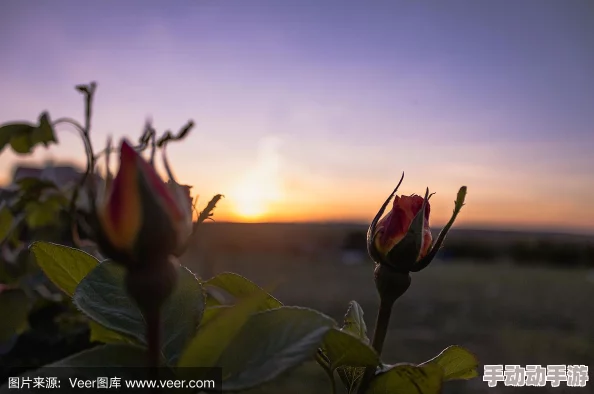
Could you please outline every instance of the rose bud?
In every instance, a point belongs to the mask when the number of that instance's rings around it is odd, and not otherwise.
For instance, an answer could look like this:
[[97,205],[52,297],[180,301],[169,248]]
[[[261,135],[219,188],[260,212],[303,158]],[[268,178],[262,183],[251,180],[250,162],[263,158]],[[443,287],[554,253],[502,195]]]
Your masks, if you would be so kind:
[[167,260],[186,240],[191,227],[191,209],[177,184],[168,187],[157,174],[154,168],[140,156],[125,139],[121,145],[119,170],[113,181],[108,183],[103,201],[98,202],[97,211],[99,226],[99,245],[106,256],[131,268],[140,267]]
[[[378,222],[375,230],[374,245],[378,252],[384,256],[391,258],[389,261],[392,265],[399,266],[398,253],[389,253],[402,242],[411,229],[412,222],[422,209],[425,202],[423,197],[416,195],[410,196],[396,196],[394,197],[392,210],[383,218]],[[431,246],[432,238],[431,231],[429,225],[430,206],[429,201],[426,201],[423,218],[422,235],[420,247],[415,247],[414,254],[414,262],[416,262],[426,255]]]
[[[417,271],[425,267],[435,256],[464,202],[467,187],[462,187],[458,193],[453,215],[451,219],[441,232],[436,242],[434,244],[429,224],[430,208],[429,200],[431,196],[427,188],[425,199],[417,195],[405,196],[394,196],[402,181],[403,177],[396,188],[385,202],[369,227],[367,241],[369,254],[376,263],[387,265],[396,271],[403,272]],[[381,218],[392,197],[394,197],[393,207],[385,217]]]
[[367,235],[367,245],[370,256],[376,263],[375,280],[380,297],[390,303],[402,295],[409,288],[411,280],[409,273],[419,271],[427,266],[433,260],[462,206],[466,195],[466,187],[462,187],[458,193],[453,215],[434,243],[429,226],[430,206],[429,201],[430,197],[428,188],[424,198],[416,195],[406,196],[395,196],[392,209],[383,219],[382,216],[392,198],[396,193],[403,179],[404,173],[397,186],[382,206],[370,225]]

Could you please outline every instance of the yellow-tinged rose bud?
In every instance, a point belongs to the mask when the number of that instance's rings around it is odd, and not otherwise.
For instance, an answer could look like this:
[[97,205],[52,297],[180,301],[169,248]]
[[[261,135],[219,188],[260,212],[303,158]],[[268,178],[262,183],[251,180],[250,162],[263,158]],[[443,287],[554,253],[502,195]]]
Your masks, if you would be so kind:
[[167,261],[166,257],[172,254],[188,237],[188,226],[191,232],[191,204],[189,209],[186,201],[180,197],[181,193],[177,186],[167,186],[157,174],[154,168],[139,155],[127,141],[123,139],[120,152],[120,165],[117,175],[108,186],[103,200],[98,203],[97,210],[100,228],[100,245],[104,255],[130,267],[142,266],[160,261]]

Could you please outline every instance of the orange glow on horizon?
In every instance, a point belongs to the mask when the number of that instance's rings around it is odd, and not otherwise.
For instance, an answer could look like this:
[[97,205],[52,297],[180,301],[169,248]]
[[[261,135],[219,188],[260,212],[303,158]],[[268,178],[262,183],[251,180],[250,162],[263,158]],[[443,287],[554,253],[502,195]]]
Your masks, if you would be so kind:
[[[363,179],[350,179],[346,182],[324,177],[311,178],[307,174],[289,178],[279,171],[269,151],[237,177],[215,177],[205,180],[202,175],[191,170],[184,171],[184,165],[179,165],[178,177],[181,182],[195,185],[192,190],[194,195],[201,195],[196,210],[201,211],[214,194],[221,193],[225,196],[217,205],[212,219],[221,222],[242,222],[255,223],[278,222],[332,222],[369,223],[393,186],[391,182]],[[579,201],[570,195],[561,199],[539,198],[535,191],[512,184],[499,188],[490,188],[486,183],[469,176],[467,201],[454,226],[473,227],[569,229],[591,233],[594,220],[594,212],[586,201]],[[432,199],[430,225],[436,228],[443,226],[450,218],[459,179],[434,181],[430,176],[431,191],[438,191]],[[414,174],[407,178],[401,189],[402,194],[410,194],[424,189],[424,174]],[[15,164],[43,166],[46,158],[42,155],[42,151],[24,160],[16,156],[12,158],[10,168]],[[55,160],[55,164],[65,165],[74,163],[82,169],[82,160],[64,161]],[[10,183],[10,171],[1,174],[5,185]]]

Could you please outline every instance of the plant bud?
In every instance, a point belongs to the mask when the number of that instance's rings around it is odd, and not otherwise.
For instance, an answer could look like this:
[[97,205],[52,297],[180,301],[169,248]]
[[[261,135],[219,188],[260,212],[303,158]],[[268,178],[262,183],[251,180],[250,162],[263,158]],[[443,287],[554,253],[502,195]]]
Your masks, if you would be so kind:
[[178,186],[166,185],[157,174],[153,166],[144,160],[125,139],[121,145],[120,164],[118,173],[106,189],[106,193],[102,200],[97,202],[97,210],[99,226],[99,244],[104,255],[132,269],[151,265],[159,261],[167,261],[168,256],[174,253],[179,246],[186,241],[191,231],[191,205],[185,199],[180,197],[181,192]]

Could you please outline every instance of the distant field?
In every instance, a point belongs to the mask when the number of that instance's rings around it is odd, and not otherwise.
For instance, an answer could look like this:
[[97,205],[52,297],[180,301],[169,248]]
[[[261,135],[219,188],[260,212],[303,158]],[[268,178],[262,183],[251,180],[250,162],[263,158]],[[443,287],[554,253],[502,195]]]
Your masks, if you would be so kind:
[[[550,268],[520,267],[507,264],[481,264],[436,261],[430,268],[413,276],[412,288],[395,305],[390,335],[386,343],[384,360],[389,363],[405,361],[420,362],[432,357],[451,344],[459,344],[475,352],[483,364],[585,364],[594,367],[594,282],[591,273],[584,269],[562,270]],[[364,308],[369,329],[373,328],[377,299],[372,279],[372,264],[346,266],[341,264],[338,252],[309,247],[315,241],[327,245],[339,243],[345,229],[339,226],[284,228],[259,227],[210,225],[205,227],[195,251],[184,260],[187,265],[205,276],[225,271],[235,271],[264,286],[282,281],[275,294],[285,304],[315,307],[340,321],[349,301],[357,300]],[[328,393],[328,382],[324,374],[313,364],[303,366],[276,382],[253,393]],[[479,378],[474,381],[449,384],[446,393],[560,393],[563,389],[489,389]],[[294,244],[292,252],[278,247],[279,242]],[[237,247],[229,247],[233,241]],[[245,245],[253,245],[245,251]]]

